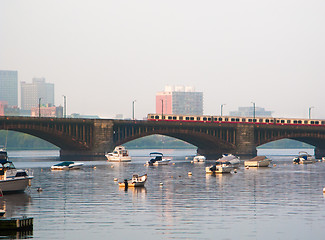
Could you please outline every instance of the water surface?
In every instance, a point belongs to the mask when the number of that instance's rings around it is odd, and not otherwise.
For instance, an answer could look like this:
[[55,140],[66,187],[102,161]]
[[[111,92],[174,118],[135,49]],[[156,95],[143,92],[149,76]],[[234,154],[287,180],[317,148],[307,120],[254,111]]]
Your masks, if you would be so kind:
[[[33,169],[34,175],[32,186],[25,193],[6,195],[0,200],[0,207],[6,207],[7,217],[27,215],[34,218],[34,229],[32,233],[18,236],[41,239],[144,239],[215,239],[323,239],[325,231],[325,200],[322,190],[325,186],[325,163],[319,162],[309,165],[293,165],[291,156],[272,156],[272,166],[268,168],[255,168],[245,169],[242,165],[236,173],[220,175],[205,175],[205,167],[214,162],[194,164],[184,157],[195,155],[195,150],[159,150],[172,157],[175,165],[152,167],[144,166],[149,152],[154,150],[135,150],[130,152],[134,160],[130,163],[109,163],[105,161],[85,161],[84,169],[72,171],[49,171],[50,166],[59,160],[57,152],[8,152],[17,167]],[[131,177],[133,173],[148,173],[148,180],[145,188],[124,190],[119,188],[114,178],[121,180]],[[38,186],[42,188],[42,192],[37,191]],[[187,175],[192,171],[192,176]]]

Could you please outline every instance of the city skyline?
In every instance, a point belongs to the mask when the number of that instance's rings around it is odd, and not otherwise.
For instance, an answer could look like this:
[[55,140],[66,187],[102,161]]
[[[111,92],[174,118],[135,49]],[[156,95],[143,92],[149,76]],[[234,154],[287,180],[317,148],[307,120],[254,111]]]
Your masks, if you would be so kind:
[[139,119],[155,111],[155,95],[167,85],[191,85],[204,94],[204,115],[220,115],[220,105],[225,104],[222,111],[227,114],[241,106],[252,106],[252,102],[261,107],[273,111],[275,117],[287,117],[308,118],[309,110],[312,106],[312,118],[325,119],[325,104],[322,100],[322,89],[324,77],[323,64],[325,34],[322,26],[325,21],[325,17],[322,10],[325,6],[323,1],[306,2],[289,0],[285,1],[262,2],[255,0],[248,2],[221,2],[209,1],[199,4],[195,1],[167,1],[156,3],[141,0],[136,2],[96,1],[71,1],[63,5],[54,2],[35,0],[26,2],[21,0],[9,1],[5,0],[0,2],[0,30],[2,38],[0,64],[0,69],[17,70],[19,74],[19,82],[28,81],[36,76],[42,76],[56,86],[55,104],[63,106],[63,95],[66,96],[68,114],[77,113],[84,115],[98,115],[103,118],[112,118],[120,113],[126,118],[132,118],[132,106],[134,99],[135,118]]

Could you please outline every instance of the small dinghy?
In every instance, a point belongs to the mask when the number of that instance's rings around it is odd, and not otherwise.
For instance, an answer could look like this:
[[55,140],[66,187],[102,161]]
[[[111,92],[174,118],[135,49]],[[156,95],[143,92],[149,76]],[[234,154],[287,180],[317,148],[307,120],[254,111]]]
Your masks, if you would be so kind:
[[124,188],[131,187],[144,187],[144,185],[147,179],[147,174],[140,176],[138,174],[134,174],[131,179],[125,179],[124,182],[119,182],[119,187],[126,187]]

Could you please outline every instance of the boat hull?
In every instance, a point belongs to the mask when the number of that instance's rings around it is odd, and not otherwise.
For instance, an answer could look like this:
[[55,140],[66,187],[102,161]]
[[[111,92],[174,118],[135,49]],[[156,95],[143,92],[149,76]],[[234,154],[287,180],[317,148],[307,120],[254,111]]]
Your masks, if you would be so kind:
[[107,156],[106,155],[107,161],[112,162],[131,162],[131,157],[115,157]]
[[268,167],[271,162],[271,160],[265,160],[261,161],[245,161],[244,165],[246,166],[244,167]]
[[0,180],[0,189],[1,189],[3,193],[14,192],[23,192],[28,187],[26,186],[30,186],[32,177],[27,177],[25,178],[18,178],[12,179]]
[[233,169],[233,167],[227,166],[216,166],[215,170],[210,169],[214,167],[212,166],[209,167],[206,167],[206,173],[211,174],[218,174],[227,173],[231,173],[231,172]]

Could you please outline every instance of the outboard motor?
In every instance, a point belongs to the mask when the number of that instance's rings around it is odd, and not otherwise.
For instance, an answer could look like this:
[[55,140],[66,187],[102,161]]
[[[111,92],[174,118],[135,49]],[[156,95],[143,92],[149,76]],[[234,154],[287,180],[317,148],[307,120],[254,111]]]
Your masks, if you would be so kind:
[[216,165],[215,165],[211,167],[210,166],[210,171],[216,171]]

